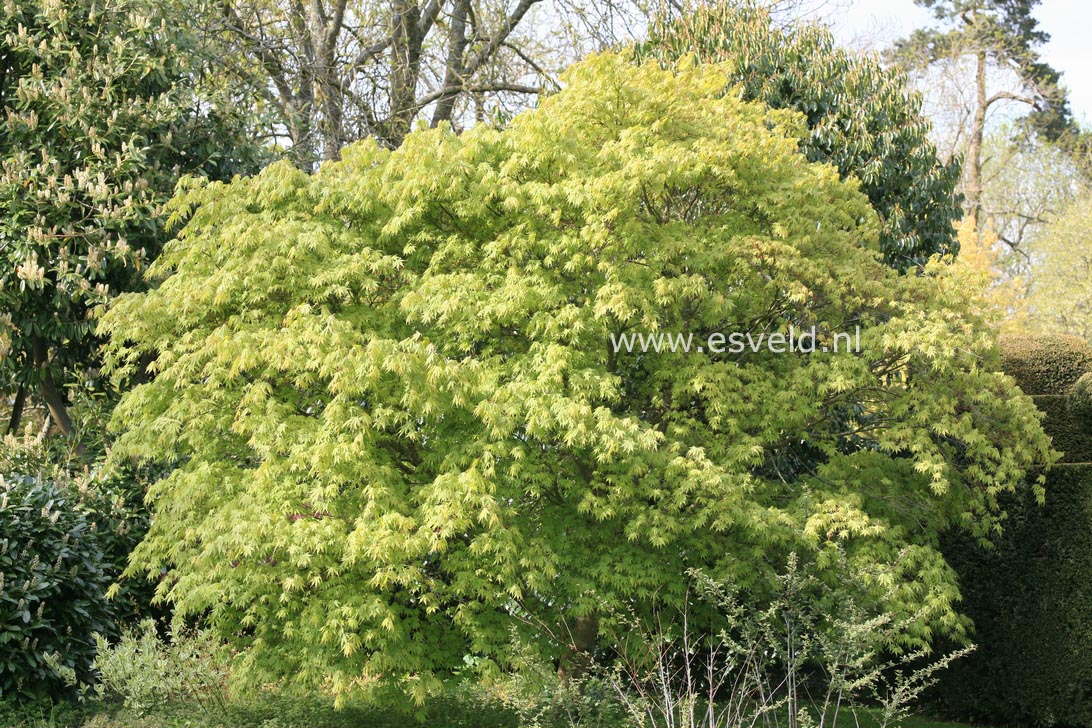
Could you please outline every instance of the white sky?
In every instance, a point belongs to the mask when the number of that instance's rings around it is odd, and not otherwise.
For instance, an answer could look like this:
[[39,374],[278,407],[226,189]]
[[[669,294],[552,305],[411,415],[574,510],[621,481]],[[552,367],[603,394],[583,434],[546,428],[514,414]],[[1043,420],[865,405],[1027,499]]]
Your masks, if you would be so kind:
[[[1071,107],[1077,118],[1087,127],[1092,121],[1092,3],[1088,0],[1043,0],[1034,12],[1040,27],[1052,37],[1041,50],[1044,60],[1063,73],[1062,82],[1069,90]],[[839,40],[848,45],[885,46],[896,38],[907,35],[916,28],[932,25],[933,17],[929,10],[916,6],[912,0],[827,0],[817,14],[831,24]]]

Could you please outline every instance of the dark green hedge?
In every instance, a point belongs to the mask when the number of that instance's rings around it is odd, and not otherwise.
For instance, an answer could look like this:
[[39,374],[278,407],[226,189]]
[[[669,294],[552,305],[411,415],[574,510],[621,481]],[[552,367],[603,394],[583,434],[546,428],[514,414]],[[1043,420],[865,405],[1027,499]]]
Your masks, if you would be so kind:
[[1024,392],[1031,395],[1054,394],[1066,394],[1072,385],[1086,372],[1092,370],[1092,348],[1084,339],[1073,336],[1006,336],[1001,339],[1002,368],[1015,378]]
[[948,534],[944,544],[945,556],[960,576],[964,602],[961,610],[974,620],[977,652],[952,667],[938,686],[937,699],[951,717],[1007,725],[1092,727],[1092,438],[1087,420],[1081,415],[1079,387],[1074,394],[1073,385],[1092,365],[1092,351],[1084,340],[1068,337],[1006,338],[1002,349],[1004,365],[1045,414],[1044,427],[1064,457],[1047,475],[1045,504],[1040,506],[1029,493],[1009,496],[1002,503],[1009,515],[1004,534],[992,549],[983,548],[963,534]]
[[1092,463],[1092,440],[1089,436],[1089,426],[1086,420],[1080,416],[1069,395],[1036,395],[1032,399],[1045,416],[1043,423],[1044,430],[1051,436],[1054,448],[1063,453],[1062,463]]
[[1085,431],[1092,429],[1092,372],[1083,374],[1070,389],[1068,394],[1069,402],[1069,410],[1072,416]]
[[1048,475],[1046,505],[1039,506],[1028,496],[1007,502],[1010,517],[1005,536],[993,550],[982,549],[966,536],[951,536],[946,545],[946,557],[960,575],[964,598],[963,611],[974,619],[977,652],[953,666],[940,685],[940,698],[951,717],[1001,724],[1092,726],[1092,465],[1057,465]]

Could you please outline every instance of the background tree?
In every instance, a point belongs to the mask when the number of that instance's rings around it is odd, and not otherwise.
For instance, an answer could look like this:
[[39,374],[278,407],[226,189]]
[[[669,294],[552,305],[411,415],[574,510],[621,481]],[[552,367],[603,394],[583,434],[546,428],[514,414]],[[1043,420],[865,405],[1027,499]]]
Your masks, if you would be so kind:
[[1038,48],[1050,38],[1039,26],[1032,13],[1039,0],[915,0],[916,4],[932,9],[942,27],[916,30],[909,38],[897,42],[890,56],[905,68],[924,74],[944,66],[962,80],[968,71],[971,80],[959,88],[968,90],[966,104],[959,107],[960,118],[953,119],[951,132],[964,159],[962,188],[965,216],[981,223],[983,192],[983,149],[989,114],[998,104],[1014,102],[1028,108],[1025,124],[1046,140],[1057,140],[1073,131],[1067,99],[1059,84],[1060,74],[1040,59]]
[[158,250],[163,237],[156,213],[182,173],[196,173],[224,177],[238,170],[253,170],[254,149],[245,142],[246,125],[195,91],[201,55],[182,22],[185,7],[141,0],[108,0],[104,2],[40,2],[36,0],[5,0],[0,20],[0,205],[6,212],[0,220],[0,391],[15,394],[7,430],[16,430],[28,396],[40,398],[60,432],[72,430],[64,390],[73,372],[94,362],[95,340],[87,311],[113,294],[139,283],[141,269]]
[[[501,131],[481,124],[458,136],[448,126],[410,134],[395,152],[362,142],[312,176],[279,162],[252,179],[189,186],[173,207],[186,226],[149,271],[161,283],[147,292],[121,296],[102,320],[113,374],[124,377],[142,357],[154,358],[155,379],[132,388],[116,409],[116,455],[174,466],[148,493],[156,514],[131,570],[159,577],[159,593],[185,615],[202,614],[239,648],[239,677],[323,683],[344,694],[363,678],[420,694],[476,654],[485,668],[508,661],[514,639],[561,661],[591,646],[615,613],[685,600],[689,566],[738,585],[757,601],[770,593],[792,552],[822,573],[837,561],[862,579],[861,603],[912,619],[901,643],[922,646],[937,632],[960,635],[956,583],[937,549],[937,532],[959,524],[985,536],[996,526],[996,494],[1027,486],[1029,467],[1052,457],[1030,401],[991,366],[993,340],[955,269],[934,263],[917,276],[901,276],[879,259],[875,215],[857,183],[799,153],[804,118],[724,94],[724,66],[692,64],[669,70],[605,53],[569,70],[563,89]],[[644,352],[610,345],[625,333],[664,332],[786,334],[790,328],[818,330],[819,343],[861,326],[859,353]]]
[[206,29],[223,45],[228,66],[275,111],[276,127],[287,140],[288,154],[299,166],[310,171],[318,161],[336,159],[343,145],[369,137],[395,148],[417,119],[434,125],[447,121],[460,128],[474,122],[507,116],[534,103],[538,93],[556,86],[556,76],[567,64],[641,25],[638,4],[527,0],[500,2],[489,0],[391,0],[377,4],[355,0],[222,0]]
[[1030,315],[1036,329],[1047,333],[1076,335],[1088,340],[1092,338],[1092,239],[1092,199],[1087,191],[1066,207],[1060,215],[1037,237],[1032,249],[1032,256],[1035,262],[1029,294]]
[[1044,140],[1013,125],[1006,125],[987,135],[984,142],[982,160],[982,219],[980,227],[995,232],[997,248],[995,252],[997,263],[1010,279],[1020,278],[1025,286],[1035,275],[1033,255],[1037,242],[1049,226],[1070,204],[1087,190],[1089,181],[1080,164],[1062,145]]
[[972,278],[977,278],[984,295],[982,301],[997,322],[1002,333],[1015,334],[1024,332],[1027,327],[1027,305],[1025,284],[1022,279],[1009,275],[1000,253],[997,234],[988,226],[982,231],[973,228],[968,219],[957,224],[960,252],[953,265],[965,270]]
[[843,176],[857,178],[881,220],[880,246],[888,263],[900,269],[924,263],[933,254],[956,250],[952,225],[960,216],[955,190],[960,175],[957,163],[942,164],[929,138],[930,124],[920,113],[921,99],[908,89],[901,73],[884,69],[875,58],[858,56],[837,46],[830,32],[819,25],[774,21],[767,9],[749,2],[723,1],[690,3],[677,12],[658,15],[646,42],[638,46],[637,58],[673,62],[690,53],[707,62],[724,62],[730,85],[741,88],[744,98],[802,112],[808,120],[801,147],[810,160],[833,163]]

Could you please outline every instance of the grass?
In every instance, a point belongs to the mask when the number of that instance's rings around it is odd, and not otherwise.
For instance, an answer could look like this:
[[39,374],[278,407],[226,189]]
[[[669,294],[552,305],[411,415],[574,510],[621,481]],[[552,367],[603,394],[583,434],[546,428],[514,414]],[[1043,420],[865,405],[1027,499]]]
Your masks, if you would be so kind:
[[[232,700],[222,709],[207,708],[195,703],[172,704],[141,714],[121,707],[94,703],[54,709],[51,716],[46,710],[16,712],[0,704],[0,728],[420,728],[522,728],[527,725],[513,709],[500,704],[462,698],[438,698],[426,703],[415,716],[396,709],[363,704],[351,704],[340,710],[335,710],[331,701],[320,697],[298,698],[268,694],[249,700]],[[878,728],[879,722],[868,711],[858,711],[856,718],[848,712],[840,714],[837,728]],[[947,722],[920,717],[910,717],[901,724],[903,728],[967,728],[966,724]],[[601,715],[577,724],[582,728],[623,728],[616,718],[607,720]],[[535,728],[570,728],[570,723],[562,713],[551,718],[547,713]]]

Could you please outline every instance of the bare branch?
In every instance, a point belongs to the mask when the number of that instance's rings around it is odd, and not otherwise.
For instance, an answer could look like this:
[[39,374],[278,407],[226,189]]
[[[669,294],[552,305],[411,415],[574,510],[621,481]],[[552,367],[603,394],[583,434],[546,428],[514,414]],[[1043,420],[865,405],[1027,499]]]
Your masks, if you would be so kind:
[[542,0],[520,0],[519,4],[505,20],[483,48],[466,64],[465,75],[472,76],[487,60],[493,56],[500,45],[508,38],[512,31],[532,6]]
[[422,108],[449,95],[456,95],[460,93],[481,93],[508,92],[528,94],[540,94],[545,91],[540,87],[506,82],[480,85],[460,86],[449,88],[444,88],[429,94],[417,100],[416,105],[418,109]]

